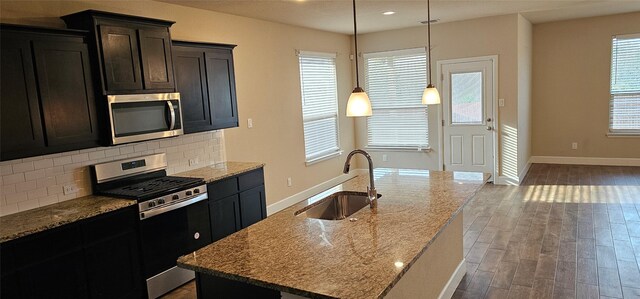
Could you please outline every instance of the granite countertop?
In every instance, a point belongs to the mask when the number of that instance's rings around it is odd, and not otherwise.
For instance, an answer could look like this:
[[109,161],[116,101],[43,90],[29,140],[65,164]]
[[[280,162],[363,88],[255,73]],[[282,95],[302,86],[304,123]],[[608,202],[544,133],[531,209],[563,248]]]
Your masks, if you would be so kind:
[[311,198],[294,205],[228,237],[178,259],[178,266],[207,274],[227,278],[303,296],[318,298],[380,298],[387,294],[395,284],[461,210],[468,201],[487,181],[490,174],[396,169],[374,169],[375,184],[379,194],[377,211],[373,211],[366,207],[352,215],[357,221],[342,220],[336,221],[313,219],[295,216],[295,212],[337,191],[365,191],[369,181],[368,174],[360,175]]
[[[74,222],[78,221],[137,204],[135,200],[120,199],[111,197],[92,195],[74,199],[13,214],[0,217],[0,243],[9,241],[32,234],[40,232]],[[208,166],[185,172],[174,174],[175,176],[196,177],[204,178],[207,183],[263,167],[264,163],[244,162],[225,162]]]
[[82,197],[13,214],[0,217],[0,243],[9,241],[32,234],[40,232],[67,224],[85,219],[116,210],[136,204],[135,200],[118,199],[104,196],[91,195]]
[[207,184],[219,180],[264,167],[265,163],[251,162],[223,162],[208,166],[180,173],[174,174],[176,176],[203,178]]

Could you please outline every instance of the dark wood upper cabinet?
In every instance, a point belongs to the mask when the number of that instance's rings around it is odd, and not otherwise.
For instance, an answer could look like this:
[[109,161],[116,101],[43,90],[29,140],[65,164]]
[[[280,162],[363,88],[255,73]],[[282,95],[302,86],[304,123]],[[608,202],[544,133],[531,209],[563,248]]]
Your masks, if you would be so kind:
[[175,89],[171,48],[171,41],[168,28],[160,28],[156,29],[138,29],[143,70],[144,87],[148,90]]
[[4,30],[1,35],[0,64],[0,104],[1,122],[0,127],[1,139],[0,144],[2,156],[15,156],[25,151],[38,151],[44,149],[45,143],[41,121],[37,87],[32,58],[30,40],[11,35]]
[[0,108],[1,112],[0,127],[1,160],[6,160],[99,146],[100,142],[96,109],[96,103],[91,72],[91,66],[86,38],[87,31],[50,29],[2,24],[1,30],[2,46],[1,76],[0,80],[1,88]]
[[99,27],[100,39],[103,56],[104,83],[106,89],[111,91],[126,90],[143,90],[140,64],[138,56],[138,47],[136,30],[130,28],[104,25]]
[[70,28],[89,30],[94,40],[92,44],[96,62],[100,67],[100,81],[104,95],[119,94],[166,92],[171,92],[175,91],[172,56],[171,51],[171,41],[169,28],[175,22],[134,16],[92,10],[88,10],[61,17]]
[[58,41],[36,41],[33,44],[36,68],[40,90],[40,97],[43,113],[47,142],[49,147],[88,143],[87,146],[96,145],[99,139],[95,102],[95,97],[92,82],[89,57],[87,45],[83,43]]
[[192,133],[234,127],[238,126],[237,104],[232,50],[236,46],[232,45],[213,44],[173,41],[173,50],[177,91],[180,92],[183,111],[184,133]]

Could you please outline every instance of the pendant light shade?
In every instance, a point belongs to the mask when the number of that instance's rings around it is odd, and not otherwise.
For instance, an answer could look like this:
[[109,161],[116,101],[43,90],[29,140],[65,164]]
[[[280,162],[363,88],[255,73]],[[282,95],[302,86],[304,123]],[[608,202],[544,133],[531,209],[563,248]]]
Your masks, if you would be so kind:
[[428,51],[428,76],[429,82],[423,93],[422,100],[422,104],[433,105],[440,104],[440,96],[438,91],[432,83],[431,76],[432,78],[431,67],[431,45],[430,40],[431,32],[430,25],[431,27],[430,8],[430,2],[431,1],[427,0],[427,11],[428,19],[427,17],[428,33],[428,43],[427,47]]
[[346,116],[351,117],[372,116],[372,110],[371,103],[368,96],[364,90],[360,87],[359,82],[358,52],[357,35],[356,8],[355,1],[356,0],[352,0],[353,5],[354,27],[355,52],[356,70],[356,86],[352,92],[349,98],[347,103]]
[[371,116],[372,114],[372,109],[370,101],[368,96],[361,87],[356,87],[351,94],[348,100],[346,112],[346,116],[350,117]]
[[440,96],[438,90],[431,84],[429,84],[425,89],[423,93],[422,100],[422,104],[430,105],[439,104],[440,104]]

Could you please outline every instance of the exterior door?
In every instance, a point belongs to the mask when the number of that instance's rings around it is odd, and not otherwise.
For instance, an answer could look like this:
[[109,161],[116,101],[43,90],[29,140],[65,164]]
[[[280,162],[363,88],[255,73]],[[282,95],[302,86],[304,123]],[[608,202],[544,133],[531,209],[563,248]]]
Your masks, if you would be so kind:
[[495,165],[494,148],[495,131],[494,126],[495,119],[493,114],[494,86],[494,60],[490,58],[480,58],[442,64],[442,86],[444,154],[444,169],[450,171],[470,171],[494,174]]

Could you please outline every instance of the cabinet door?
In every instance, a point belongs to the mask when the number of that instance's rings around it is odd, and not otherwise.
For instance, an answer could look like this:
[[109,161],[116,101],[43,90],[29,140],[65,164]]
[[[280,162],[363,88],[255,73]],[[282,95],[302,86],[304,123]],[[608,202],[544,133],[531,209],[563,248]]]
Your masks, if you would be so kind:
[[30,45],[29,40],[2,38],[1,44],[0,89],[0,146],[1,150],[0,154],[3,160],[17,158],[31,154],[36,154],[43,150],[45,146],[40,115],[40,109]]
[[188,227],[188,246],[187,251],[182,254],[190,253],[207,245],[212,242],[211,231],[209,206],[208,201],[205,200],[191,205],[187,207]]
[[90,246],[85,249],[85,256],[87,276],[91,298],[139,298],[142,293],[142,279],[140,275],[140,260],[136,234],[132,231],[111,237],[100,241]]
[[140,254],[138,243],[139,238],[135,229],[138,220],[137,205],[94,217],[83,222],[82,228],[85,251],[84,255],[89,289],[92,298],[139,298],[142,292],[142,280]]
[[86,44],[77,42],[34,41],[34,53],[44,119],[48,146],[51,147],[78,144],[81,148],[99,145],[99,140],[94,91],[92,84],[88,48]]
[[245,228],[253,224],[258,222],[266,217],[266,211],[265,190],[264,186],[260,186],[244,191],[239,194],[241,220],[242,228]]
[[88,298],[88,292],[82,254],[82,251],[74,251],[64,255],[56,257],[40,263],[35,264],[17,271],[16,276],[16,280],[19,296],[19,298]]
[[206,59],[207,83],[209,99],[213,115],[213,124],[215,129],[234,127],[238,127],[237,103],[235,85],[235,79],[233,63],[233,59],[231,51],[224,51],[207,51],[205,54]]
[[210,204],[210,213],[211,221],[212,241],[214,242],[223,238],[237,231],[241,228],[239,209],[239,198],[238,194],[236,194],[219,200],[211,201]]
[[198,48],[180,47],[174,47],[173,49],[176,85],[177,90],[181,96],[181,101],[183,112],[184,133],[190,133],[213,130],[212,113],[209,102],[209,98],[207,90],[207,84],[204,52]]
[[158,90],[165,89],[173,91],[175,89],[171,51],[171,43],[168,28],[148,29],[138,29],[139,41],[143,74],[144,90]]
[[131,28],[114,26],[100,25],[99,28],[102,53],[104,78],[105,89],[108,94],[112,94],[125,91],[142,90],[143,88],[139,58],[138,44],[136,30]]

